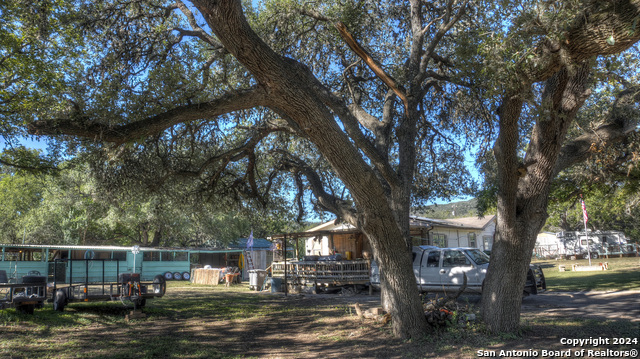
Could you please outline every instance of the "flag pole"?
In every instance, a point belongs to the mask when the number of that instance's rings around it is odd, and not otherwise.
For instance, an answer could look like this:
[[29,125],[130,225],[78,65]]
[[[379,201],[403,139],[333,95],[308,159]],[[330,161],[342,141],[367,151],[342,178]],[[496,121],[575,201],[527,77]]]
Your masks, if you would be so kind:
[[582,209],[583,211],[583,219],[585,230],[585,235],[587,243],[587,247],[588,259],[589,266],[591,266],[591,259],[590,248],[589,237],[587,231],[587,225],[588,217],[585,204],[581,194],[580,196]]

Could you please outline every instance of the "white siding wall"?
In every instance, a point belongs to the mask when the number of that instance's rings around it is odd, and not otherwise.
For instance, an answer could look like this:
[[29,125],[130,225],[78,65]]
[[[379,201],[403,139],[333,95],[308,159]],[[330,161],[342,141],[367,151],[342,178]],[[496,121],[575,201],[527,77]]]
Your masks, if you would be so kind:
[[[476,246],[482,250],[492,250],[493,240],[496,229],[496,224],[495,219],[488,223],[478,237]],[[485,245],[485,237],[489,238],[487,247]]]
[[[444,234],[446,237],[446,241],[445,246],[450,247],[470,247],[469,238],[469,233],[476,233],[476,246],[477,248],[480,236],[480,230],[455,229],[449,228],[436,227],[429,233],[434,234]],[[433,236],[430,238],[434,238]]]

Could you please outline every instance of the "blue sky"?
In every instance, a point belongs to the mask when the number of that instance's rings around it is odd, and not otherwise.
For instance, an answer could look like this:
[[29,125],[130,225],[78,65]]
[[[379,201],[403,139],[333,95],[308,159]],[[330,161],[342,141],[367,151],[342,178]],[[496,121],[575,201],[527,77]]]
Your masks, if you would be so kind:
[[[28,148],[32,148],[40,150],[46,153],[47,149],[47,145],[45,139],[39,139],[33,136],[27,137],[22,137],[18,140],[20,144]],[[479,179],[479,174],[474,166],[475,160],[469,155],[466,156],[465,164],[467,165],[471,175],[477,180]],[[439,199],[434,200],[433,203],[428,204],[444,204],[453,202],[464,201],[474,198],[470,196],[464,196],[453,199],[450,201],[446,201]],[[9,147],[4,139],[0,137],[0,152]]]

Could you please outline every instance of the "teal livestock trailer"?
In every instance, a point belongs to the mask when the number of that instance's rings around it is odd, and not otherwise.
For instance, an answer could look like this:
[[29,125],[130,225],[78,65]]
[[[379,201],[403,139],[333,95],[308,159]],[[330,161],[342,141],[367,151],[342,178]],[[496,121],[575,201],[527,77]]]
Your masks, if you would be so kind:
[[[0,244],[0,270],[6,273],[7,283],[21,283],[24,276],[37,275],[46,277],[48,282],[64,283],[85,281],[98,282],[105,280],[116,281],[120,273],[139,273],[141,281],[151,281],[158,275],[162,275],[167,279],[189,279],[192,267],[199,267],[206,264],[217,266],[226,266],[234,262],[226,258],[236,258],[244,251],[240,249],[178,248],[164,248],[136,247],[105,246],[41,245],[13,244]],[[204,259],[214,262],[203,262]]]

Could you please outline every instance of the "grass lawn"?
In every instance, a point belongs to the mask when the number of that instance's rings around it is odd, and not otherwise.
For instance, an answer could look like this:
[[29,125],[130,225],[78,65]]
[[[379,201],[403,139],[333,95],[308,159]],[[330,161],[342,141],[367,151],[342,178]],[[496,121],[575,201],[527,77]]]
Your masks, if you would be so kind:
[[[541,265],[543,269],[547,283],[547,291],[608,291],[631,290],[640,290],[640,257],[600,258],[591,260],[592,265],[607,262],[609,266],[607,271],[571,271],[572,265],[576,264],[582,266],[588,266],[588,259],[572,260],[533,260],[532,263]],[[568,271],[560,272],[559,265],[564,265]]]
[[[166,297],[149,301],[145,309],[146,317],[130,321],[124,319],[129,310],[119,302],[97,303],[75,303],[68,306],[63,313],[54,312],[50,304],[31,315],[18,314],[14,309],[0,310],[0,358],[218,358],[222,359],[253,358],[476,358],[478,350],[496,351],[505,350],[566,350],[570,348],[560,343],[560,338],[631,337],[637,335],[638,323],[625,320],[549,316],[542,311],[523,314],[521,333],[505,335],[493,335],[487,332],[481,322],[459,324],[432,330],[422,339],[407,341],[397,340],[390,335],[390,327],[371,320],[360,319],[354,314],[353,303],[357,300],[365,306],[380,304],[373,296],[301,296],[251,292],[246,283],[229,288],[192,285],[186,282],[170,282]],[[628,346],[602,346],[596,349],[629,349]]]

